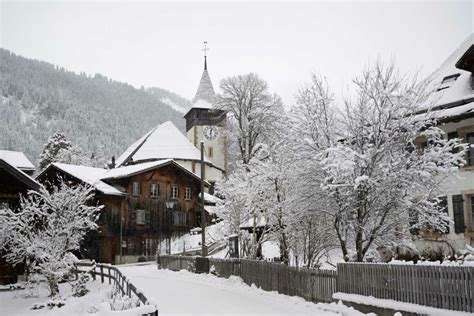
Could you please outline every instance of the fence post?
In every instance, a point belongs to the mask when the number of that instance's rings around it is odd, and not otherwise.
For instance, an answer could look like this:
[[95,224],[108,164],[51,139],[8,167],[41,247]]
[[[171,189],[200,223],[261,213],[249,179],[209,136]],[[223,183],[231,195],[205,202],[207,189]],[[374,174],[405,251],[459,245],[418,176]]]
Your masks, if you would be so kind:
[[104,266],[100,265],[101,280],[101,283],[104,283],[104,278],[103,267]]
[[109,283],[110,286],[111,282],[111,276],[112,278],[111,274],[111,270],[109,265],[108,269]]

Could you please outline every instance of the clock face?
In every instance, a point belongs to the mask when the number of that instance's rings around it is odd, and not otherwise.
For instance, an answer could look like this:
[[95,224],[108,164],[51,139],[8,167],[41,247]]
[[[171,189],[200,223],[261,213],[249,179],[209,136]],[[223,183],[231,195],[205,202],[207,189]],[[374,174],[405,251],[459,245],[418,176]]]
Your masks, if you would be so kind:
[[207,140],[212,140],[216,139],[218,132],[216,127],[212,126],[205,126],[203,130],[204,136]]

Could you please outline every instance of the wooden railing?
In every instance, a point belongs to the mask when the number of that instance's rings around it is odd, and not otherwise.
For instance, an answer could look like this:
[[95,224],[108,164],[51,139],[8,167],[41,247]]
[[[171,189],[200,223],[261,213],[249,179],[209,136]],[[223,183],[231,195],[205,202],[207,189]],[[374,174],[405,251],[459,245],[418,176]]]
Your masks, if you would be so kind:
[[337,292],[356,294],[384,299],[389,299],[439,308],[469,312],[474,312],[474,267],[446,266],[401,265],[389,264],[350,263],[339,263],[337,267]]
[[[120,270],[115,267],[108,264],[98,264],[94,262],[76,262],[74,272],[77,280],[78,273],[87,272],[91,274],[94,281],[99,276],[103,284],[108,277],[108,282],[110,285],[113,281],[120,291],[123,296],[127,296],[132,297],[132,294],[136,296],[140,301],[144,305],[151,305],[151,303],[142,292],[137,289],[122,273]],[[144,315],[153,316],[158,316],[158,309],[155,305],[155,311]],[[86,267],[89,269],[79,269],[82,267]]]

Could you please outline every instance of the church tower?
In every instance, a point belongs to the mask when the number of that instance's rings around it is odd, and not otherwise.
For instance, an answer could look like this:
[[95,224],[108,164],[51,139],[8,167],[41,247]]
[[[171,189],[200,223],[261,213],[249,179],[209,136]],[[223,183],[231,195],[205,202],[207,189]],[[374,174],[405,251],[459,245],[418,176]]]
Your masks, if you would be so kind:
[[[222,178],[227,173],[227,142],[225,130],[226,130],[226,111],[215,109],[215,92],[207,68],[207,42],[204,42],[204,68],[199,85],[193,100],[193,106],[184,116],[186,123],[186,134],[189,141],[200,150],[200,142],[204,141],[205,154],[207,157],[220,172],[214,172],[211,174],[206,173],[205,179],[212,183]],[[193,166],[193,172],[200,173],[196,166]]]

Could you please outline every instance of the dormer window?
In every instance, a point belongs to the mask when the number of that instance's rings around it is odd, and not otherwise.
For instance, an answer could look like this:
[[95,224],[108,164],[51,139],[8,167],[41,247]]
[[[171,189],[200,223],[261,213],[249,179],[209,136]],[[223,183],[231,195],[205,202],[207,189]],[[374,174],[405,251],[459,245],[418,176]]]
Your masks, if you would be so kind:
[[440,91],[451,87],[453,82],[455,82],[460,75],[460,73],[455,74],[451,75],[450,75],[443,78],[441,83],[437,90],[438,91]]

